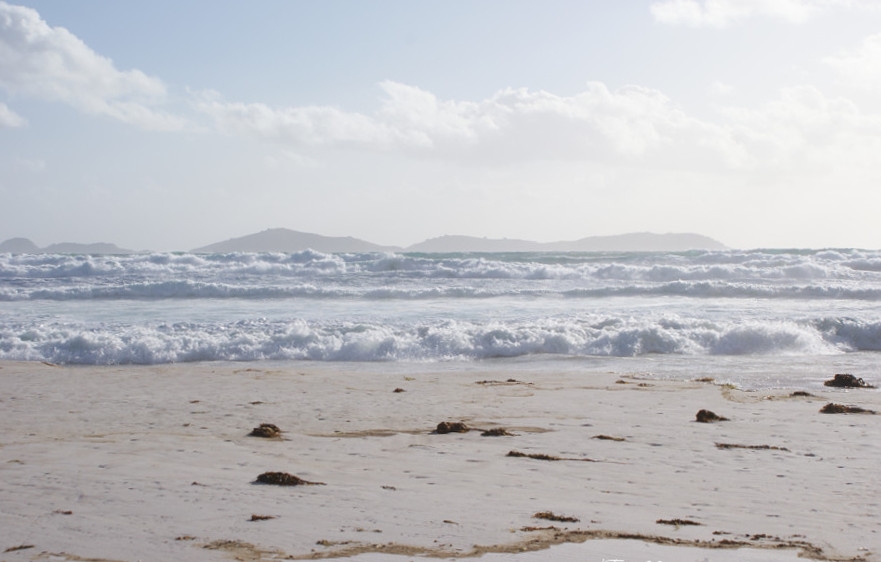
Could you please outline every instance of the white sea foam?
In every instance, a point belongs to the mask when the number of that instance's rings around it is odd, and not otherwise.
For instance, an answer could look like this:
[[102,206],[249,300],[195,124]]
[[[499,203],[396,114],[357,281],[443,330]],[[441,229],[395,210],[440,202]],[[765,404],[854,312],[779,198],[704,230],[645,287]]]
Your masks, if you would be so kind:
[[0,358],[74,363],[153,363],[211,360],[307,359],[328,361],[465,360],[544,354],[575,356],[826,354],[881,350],[881,252],[854,250],[782,251],[592,254],[555,253],[455,255],[280,253],[250,254],[142,254],[114,256],[0,254]]
[[96,326],[75,324],[7,325],[0,331],[0,359],[37,360],[76,364],[154,363],[217,360],[303,359],[327,361],[373,361],[406,360],[425,361],[468,360],[541,354],[625,357],[652,354],[706,355],[795,354],[833,354],[851,351],[881,351],[881,323],[833,321],[718,324],[696,319],[663,318],[653,319],[594,318],[582,320],[547,319],[540,321],[479,323],[447,320],[416,325],[383,323],[280,321],[255,320],[231,323],[125,324]]

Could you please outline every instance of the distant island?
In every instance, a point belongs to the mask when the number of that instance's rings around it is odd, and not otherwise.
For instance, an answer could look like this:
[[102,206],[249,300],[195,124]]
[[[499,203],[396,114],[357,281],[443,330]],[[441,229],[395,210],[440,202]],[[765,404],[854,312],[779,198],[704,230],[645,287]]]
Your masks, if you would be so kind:
[[[192,253],[273,252],[291,253],[310,249],[325,253],[393,252],[404,253],[478,253],[501,252],[607,252],[721,250],[727,248],[722,243],[703,235],[687,233],[632,233],[619,235],[586,237],[578,240],[543,243],[516,239],[494,239],[466,236],[443,236],[427,240],[407,247],[385,246],[350,237],[332,237],[280,228],[276,228],[192,249]],[[127,254],[135,252],[107,243],[80,244],[74,243],[60,243],[41,248],[26,238],[13,238],[0,243],[0,253],[120,254]]]
[[512,239],[492,239],[463,236],[444,236],[427,240],[406,248],[405,252],[444,253],[473,252],[549,252],[658,251],[716,250],[727,249],[723,244],[711,238],[697,234],[681,233],[656,234],[650,233],[631,233],[621,235],[588,237],[573,241],[543,243]]
[[658,251],[721,250],[727,247],[712,238],[696,234],[666,234],[636,233],[613,236],[589,237],[574,241],[543,243],[512,239],[493,239],[465,236],[444,236],[430,239],[407,247],[383,246],[350,237],[330,237],[277,228],[193,249],[194,253],[238,252],[294,252],[309,249],[328,253],[351,252],[455,253],[556,251],[561,252],[623,251]]
[[109,243],[92,243],[88,244],[74,243],[62,243],[54,244],[41,248],[27,238],[13,238],[0,243],[0,253],[11,253],[15,254],[34,253],[69,254],[127,254],[136,253],[132,250],[125,249]]
[[295,252],[310,249],[325,253],[391,252],[402,250],[398,247],[382,246],[351,237],[331,237],[279,228],[265,230],[261,232],[212,244],[191,250],[194,253],[262,252]]

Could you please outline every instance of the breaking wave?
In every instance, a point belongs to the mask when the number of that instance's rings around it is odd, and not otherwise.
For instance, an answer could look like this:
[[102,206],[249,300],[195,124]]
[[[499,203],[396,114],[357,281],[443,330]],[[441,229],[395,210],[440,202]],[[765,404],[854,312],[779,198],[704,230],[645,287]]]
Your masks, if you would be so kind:
[[118,256],[82,255],[0,254],[0,301],[119,299],[169,299],[376,298],[380,299],[473,298],[522,295],[579,298],[596,298],[620,296],[680,296],[698,298],[768,298],[881,300],[881,252],[850,250],[812,252],[700,252],[669,254],[495,254],[430,256],[410,254],[326,254],[310,251],[287,254],[141,254]]
[[881,252],[843,249],[815,251],[737,251],[672,253],[372,254],[279,253],[86,255],[0,254],[0,359],[93,364],[147,364],[208,360],[428,361],[473,360],[541,354],[568,356],[725,355],[812,355],[881,350]]
[[86,326],[71,324],[50,324],[39,326],[6,326],[0,330],[0,360],[36,360],[75,364],[145,364],[225,360],[240,361],[298,359],[322,361],[430,361],[473,360],[541,354],[576,356],[604,356],[627,357],[654,354],[704,355],[820,355],[859,351],[881,351],[881,322],[868,323],[838,319],[734,323],[715,323],[704,320],[667,317],[652,320],[598,317],[578,320],[549,319],[544,321],[479,323],[447,320],[420,324],[384,324],[372,322],[242,321],[231,323],[194,323]]

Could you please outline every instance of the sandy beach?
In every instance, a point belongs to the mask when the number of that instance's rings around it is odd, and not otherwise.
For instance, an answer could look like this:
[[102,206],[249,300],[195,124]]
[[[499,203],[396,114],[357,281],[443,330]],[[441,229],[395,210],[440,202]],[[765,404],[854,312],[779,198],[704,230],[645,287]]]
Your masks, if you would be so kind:
[[[828,402],[881,412],[881,390],[814,388],[806,395],[793,395],[793,389],[743,391],[683,372],[681,380],[660,380],[626,373],[543,368],[541,364],[488,361],[464,364],[335,364],[302,362],[204,363],[151,366],[68,367],[32,362],[0,362],[0,560],[260,560],[350,558],[361,561],[480,557],[484,560],[711,560],[881,560],[881,439],[881,415],[866,413],[826,414],[819,412]],[[285,472],[306,481],[297,487],[255,483],[266,472]],[[248,434],[261,424],[274,424],[282,434],[267,439]],[[463,422],[470,432],[437,433],[439,422]],[[699,424],[695,414],[705,408],[728,420]]]

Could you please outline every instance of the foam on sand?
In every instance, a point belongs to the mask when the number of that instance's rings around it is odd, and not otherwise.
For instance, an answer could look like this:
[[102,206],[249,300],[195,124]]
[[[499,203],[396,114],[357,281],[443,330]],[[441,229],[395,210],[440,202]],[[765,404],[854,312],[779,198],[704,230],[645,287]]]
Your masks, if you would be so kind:
[[[646,380],[626,373],[554,371],[539,363],[510,370],[505,362],[458,364],[205,363],[140,367],[71,367],[5,362],[0,365],[0,547],[3,560],[201,560],[353,557],[363,561],[477,556],[490,560],[584,559],[661,560],[795,560],[799,555],[818,560],[881,560],[879,464],[881,415],[821,415],[821,406],[834,401],[881,411],[881,393],[874,389],[820,388],[796,395],[785,389],[744,392],[682,373],[682,380]],[[260,485],[255,481],[265,472],[287,473],[313,485]],[[278,426],[281,436],[267,440],[248,434],[262,423]],[[719,423],[695,423],[695,413],[708,408],[729,419]],[[437,433],[441,421],[463,422],[472,431]],[[485,437],[480,430],[504,428],[507,432]]]

